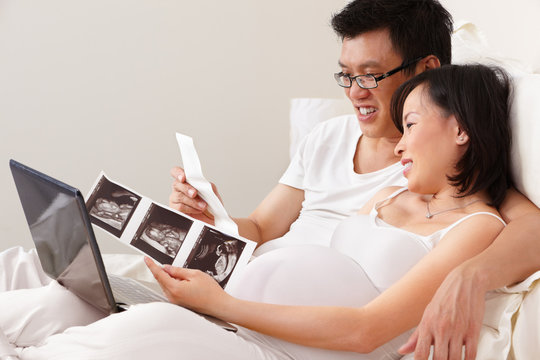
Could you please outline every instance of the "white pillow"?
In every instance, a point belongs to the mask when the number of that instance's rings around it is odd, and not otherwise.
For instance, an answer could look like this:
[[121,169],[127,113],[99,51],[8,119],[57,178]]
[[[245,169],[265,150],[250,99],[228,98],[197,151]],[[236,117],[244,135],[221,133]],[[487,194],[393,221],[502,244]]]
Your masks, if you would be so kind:
[[290,118],[290,146],[289,150],[291,159],[293,157],[300,142],[318,123],[340,115],[351,114],[354,112],[351,104],[348,99],[302,98],[291,99]]
[[536,74],[528,74],[514,78],[515,93],[511,111],[512,119],[513,142],[512,151],[512,168],[516,187],[534,203],[540,208],[540,91],[540,75]]
[[506,57],[490,46],[484,34],[473,23],[466,21],[457,21],[454,25],[454,31],[452,37],[452,64],[473,63],[479,63],[489,65],[498,65],[504,67],[512,76],[523,74],[532,73],[531,66],[514,59]]

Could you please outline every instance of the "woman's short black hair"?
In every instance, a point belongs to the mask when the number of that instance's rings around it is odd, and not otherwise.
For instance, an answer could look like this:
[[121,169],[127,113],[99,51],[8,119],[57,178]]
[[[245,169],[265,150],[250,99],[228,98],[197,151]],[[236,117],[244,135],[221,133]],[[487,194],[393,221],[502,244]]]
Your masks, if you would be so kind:
[[511,133],[509,119],[511,83],[504,69],[476,64],[468,65],[447,65],[424,72],[402,84],[393,95],[391,103],[391,115],[395,126],[403,133],[402,119],[404,102],[410,93],[421,84],[425,93],[446,117],[454,115],[461,129],[465,131],[469,138],[468,147],[465,153],[456,165],[457,175],[447,177],[451,184],[458,187],[460,196],[466,196],[485,189],[491,199],[491,205],[498,207],[504,199],[507,190],[512,184],[510,168]]
[[[412,60],[416,58],[431,55],[435,55],[442,64],[449,64],[451,60],[451,36],[453,29],[453,20],[449,12],[436,0],[353,0],[342,10],[333,16],[331,24],[335,32],[343,39],[352,39],[359,35],[375,30],[388,29],[393,48],[402,56],[403,61]],[[414,73],[414,66],[404,70],[410,74]]]

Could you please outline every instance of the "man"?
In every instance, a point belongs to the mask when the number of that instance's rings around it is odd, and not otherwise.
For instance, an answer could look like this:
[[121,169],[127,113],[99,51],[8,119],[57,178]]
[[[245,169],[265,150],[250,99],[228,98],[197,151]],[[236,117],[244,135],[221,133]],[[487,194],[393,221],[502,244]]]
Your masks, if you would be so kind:
[[[340,220],[352,214],[381,187],[392,185],[404,185],[398,158],[392,152],[401,135],[392,124],[389,112],[390,99],[395,89],[403,82],[414,75],[438,66],[450,63],[452,22],[450,14],[435,0],[385,0],[381,1],[355,0],[333,18],[332,26],[343,41],[339,63],[341,70],[336,76],[337,83],[343,87],[355,110],[356,116],[333,119],[317,127],[305,140],[278,184],[247,219],[236,219],[241,235],[259,242],[258,254],[277,247],[305,243],[328,244],[333,229]],[[487,291],[521,280],[538,268],[540,263],[540,243],[536,234],[540,234],[540,211],[515,190],[510,190],[500,210],[509,224],[489,249],[457,268],[446,278],[427,309],[417,331],[403,348],[402,352],[411,352],[416,348],[415,359],[427,359],[430,345],[435,344],[435,359],[455,359],[461,352],[462,345],[466,345],[466,359],[474,359],[483,315],[484,296]],[[204,213],[207,205],[197,196],[196,190],[187,184],[182,168],[175,168],[170,172],[175,179],[169,206],[211,223]]]
[[[400,84],[416,74],[434,67],[450,63],[452,22],[450,15],[438,2],[405,1],[401,2],[387,1],[375,4],[371,1],[357,1],[352,3],[333,19],[333,26],[343,40],[342,52],[339,61],[342,71],[336,76],[355,109],[356,117],[345,117],[320,126],[299,146],[299,150],[279,183],[247,219],[236,219],[241,235],[256,241],[261,245],[259,253],[274,246],[267,241],[285,236],[279,243],[300,243],[304,241],[328,244],[332,231],[339,221],[354,213],[382,187],[406,184],[398,158],[394,153],[394,148],[401,135],[391,121],[389,107],[391,96]],[[212,222],[205,214],[206,204],[196,194],[196,189],[187,184],[182,169],[176,168],[171,171],[175,181],[170,199],[170,206],[205,221]],[[372,74],[355,78],[351,84],[349,77],[356,74]],[[320,225],[318,231],[312,231],[313,219]],[[325,143],[326,149],[320,149],[318,145]],[[405,32],[400,29],[408,27],[411,31]],[[377,9],[381,16],[372,11]],[[394,21],[399,16],[400,22]]]

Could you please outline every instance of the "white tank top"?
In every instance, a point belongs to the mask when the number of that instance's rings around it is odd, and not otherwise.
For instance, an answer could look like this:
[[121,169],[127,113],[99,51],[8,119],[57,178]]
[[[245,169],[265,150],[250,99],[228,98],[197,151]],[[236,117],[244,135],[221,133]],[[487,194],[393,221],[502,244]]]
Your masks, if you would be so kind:
[[408,188],[401,188],[376,205],[368,215],[355,215],[341,222],[334,232],[331,243],[331,247],[353,258],[362,268],[377,289],[382,292],[406,274],[424,256],[435,247],[446,234],[456,226],[473,216],[482,215],[488,215],[496,218],[506,225],[501,218],[490,212],[478,212],[467,215],[450,225],[429,235],[421,235],[392,226],[378,217],[378,209],[377,205],[404,192]]

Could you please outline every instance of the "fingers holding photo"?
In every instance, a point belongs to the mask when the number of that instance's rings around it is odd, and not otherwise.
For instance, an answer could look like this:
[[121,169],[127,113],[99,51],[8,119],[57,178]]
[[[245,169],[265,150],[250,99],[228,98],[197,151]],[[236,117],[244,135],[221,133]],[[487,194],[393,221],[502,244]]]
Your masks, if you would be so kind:
[[171,167],[170,173],[173,178],[181,182],[186,182],[186,178],[184,169],[181,167],[176,166],[172,168]]
[[162,267],[158,265],[152,260],[148,257],[145,256],[144,259],[145,263],[158,283],[169,300],[174,303],[173,299],[171,297],[171,289],[176,286],[178,281],[170,276]]
[[168,265],[161,267],[149,258],[145,256],[145,262],[148,267],[163,290],[170,302],[179,305],[210,315],[212,311],[226,294],[217,282],[209,275],[198,270],[176,267]]

